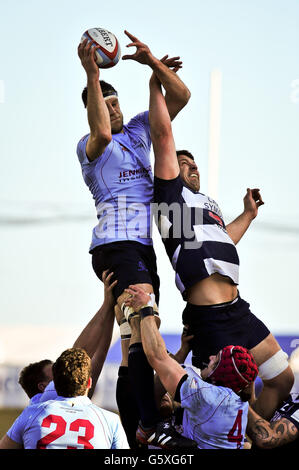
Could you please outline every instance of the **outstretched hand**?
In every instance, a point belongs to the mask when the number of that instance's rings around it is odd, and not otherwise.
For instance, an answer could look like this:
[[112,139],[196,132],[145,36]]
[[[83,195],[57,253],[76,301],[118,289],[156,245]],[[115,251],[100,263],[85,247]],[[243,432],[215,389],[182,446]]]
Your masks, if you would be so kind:
[[129,59],[134,60],[142,64],[149,65],[151,64],[154,57],[153,56],[148,46],[140,41],[137,37],[133,36],[132,34],[125,30],[125,34],[129,37],[132,42],[127,45],[127,47],[136,47],[136,50],[137,49],[135,53],[130,55],[124,55],[122,56],[122,60],[127,60]]
[[114,273],[112,272],[108,274],[109,270],[105,270],[102,275],[102,280],[104,284],[104,301],[112,305],[112,306],[116,303],[113,294],[113,289],[117,283],[119,281],[115,280],[111,283],[110,282],[112,277]]
[[256,216],[257,216],[259,207],[264,204],[264,202],[261,197],[260,190],[256,188],[253,189],[247,188],[247,192],[244,198],[243,197],[244,205],[244,212],[245,212],[250,215],[253,220]]
[[191,341],[194,337],[194,335],[190,335],[189,331],[189,327],[188,325],[184,325],[183,330],[181,337],[181,348],[184,349],[188,350],[188,353],[191,349]]
[[166,55],[161,59],[160,59],[163,64],[172,69],[175,73],[180,69],[182,68],[182,64],[183,62],[179,60],[181,56],[177,56],[169,58],[168,55]]

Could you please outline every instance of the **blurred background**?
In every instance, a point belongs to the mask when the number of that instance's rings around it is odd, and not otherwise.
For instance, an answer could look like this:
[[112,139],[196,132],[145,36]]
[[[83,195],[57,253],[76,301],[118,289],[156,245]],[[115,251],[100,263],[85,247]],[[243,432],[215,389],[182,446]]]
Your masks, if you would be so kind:
[[[240,295],[250,303],[252,312],[264,321],[291,357],[299,344],[297,285],[299,257],[298,161],[299,153],[298,127],[299,121],[299,3],[295,0],[188,0],[182,3],[176,0],[141,2],[138,7],[116,0],[112,4],[90,0],[87,5],[77,0],[53,0],[49,2],[32,0],[1,3],[0,121],[1,127],[0,152],[0,222],[1,232],[0,255],[1,272],[0,319],[0,404],[4,426],[29,402],[17,382],[20,369],[29,363],[46,358],[54,360],[64,349],[71,347],[78,335],[102,303],[103,289],[92,269],[88,251],[96,216],[92,198],[83,180],[76,154],[77,141],[89,131],[81,94],[87,78],[76,53],[82,33],[88,28],[103,27],[113,32],[119,40],[123,55],[129,42],[123,31],[127,30],[146,43],[157,57],[179,55],[184,62],[180,75],[193,94],[188,105],[174,121],[173,127],[177,148],[187,149],[194,154],[201,174],[201,191],[216,198],[228,223],[241,213],[247,186],[260,188],[265,204],[238,246],[240,258]],[[125,121],[148,108],[150,69],[132,61],[120,61],[115,68],[101,72],[101,78],[113,84],[117,90]],[[154,239],[161,282],[161,330],[170,351],[178,347],[182,328],[181,315],[184,304],[174,284],[174,275],[158,233],[154,227]],[[115,381],[120,358],[119,331],[115,326],[112,345],[94,397],[99,406],[115,409]],[[214,78],[216,77],[216,94],[212,95]]]

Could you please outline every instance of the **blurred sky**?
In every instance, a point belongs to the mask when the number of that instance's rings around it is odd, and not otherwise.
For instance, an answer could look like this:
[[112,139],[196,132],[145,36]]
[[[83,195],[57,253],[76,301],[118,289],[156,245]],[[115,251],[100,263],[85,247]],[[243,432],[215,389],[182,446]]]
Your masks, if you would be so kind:
[[[218,201],[227,222],[242,212],[246,187],[260,187],[265,204],[238,247],[240,258],[240,295],[251,304],[252,311],[276,334],[299,334],[298,306],[299,224],[298,194],[299,120],[299,2],[295,0],[175,0],[140,2],[135,5],[117,0],[113,2],[66,0],[16,0],[1,3],[0,28],[0,123],[1,127],[0,222],[1,233],[0,254],[1,271],[0,326],[83,327],[103,302],[102,286],[93,272],[88,251],[96,215],[91,196],[83,180],[76,154],[77,141],[89,131],[85,111],[81,101],[81,92],[86,82],[86,76],[77,55],[77,47],[83,32],[90,27],[105,27],[119,38],[123,55],[130,40],[122,32],[126,29],[150,46],[153,53],[160,58],[165,54],[181,56],[184,66],[180,74],[192,93],[191,100],[172,125],[177,148],[187,148],[195,155],[201,174],[201,192],[207,192],[210,74],[213,69],[220,69],[222,74],[220,165]],[[148,108],[150,69],[132,61],[122,61],[112,69],[101,72],[101,77],[117,87],[125,120]],[[181,314],[184,304],[174,284],[174,274],[156,230],[154,237],[161,283],[161,332],[181,332]]]

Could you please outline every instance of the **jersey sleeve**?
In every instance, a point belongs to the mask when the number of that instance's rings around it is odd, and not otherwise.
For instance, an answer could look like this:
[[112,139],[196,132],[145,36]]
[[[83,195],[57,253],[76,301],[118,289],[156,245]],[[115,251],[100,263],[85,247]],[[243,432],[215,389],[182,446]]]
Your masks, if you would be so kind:
[[19,444],[23,445],[23,435],[28,416],[28,411],[27,413],[28,408],[24,408],[26,409],[21,413],[7,432],[7,436],[15,442]]
[[293,423],[296,427],[299,432],[299,403],[297,402],[298,403],[293,403],[288,406],[283,406],[279,411],[280,416],[286,418]]
[[80,140],[77,145],[77,155],[81,166],[90,164],[93,163],[89,161],[86,152],[86,147],[88,139],[90,135],[91,134],[88,134],[83,137]]
[[111,444],[111,449],[130,449],[124,429],[118,416],[116,416],[115,428],[114,429],[112,445]]
[[[78,142],[77,147],[77,155],[82,168],[83,169],[93,168],[96,164],[98,160],[98,158],[93,159],[95,160],[90,161],[87,156],[86,152],[86,148],[87,144],[90,134],[87,134]],[[99,157],[100,157],[104,156],[107,151],[111,151],[111,145],[113,145],[113,141],[112,140],[106,147],[104,151]]]
[[202,404],[202,387],[206,388],[208,384],[202,380],[199,376],[195,378],[194,376],[188,375],[185,380],[181,381],[180,392],[180,398],[181,404],[183,408],[187,408],[191,410],[194,409],[194,410],[198,409],[199,403],[200,401]]
[[169,204],[177,202],[180,196],[182,190],[183,184],[179,174],[176,178],[170,180],[166,180],[159,178],[155,176],[154,179],[154,201],[157,203],[163,203]]

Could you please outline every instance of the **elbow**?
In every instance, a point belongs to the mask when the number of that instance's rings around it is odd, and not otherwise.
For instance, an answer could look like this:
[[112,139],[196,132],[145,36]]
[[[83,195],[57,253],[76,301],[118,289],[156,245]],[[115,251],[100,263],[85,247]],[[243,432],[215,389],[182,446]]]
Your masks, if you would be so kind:
[[108,132],[102,133],[100,134],[99,139],[102,143],[103,145],[108,146],[112,139],[112,136],[111,131],[106,131]]
[[189,89],[186,87],[187,88],[183,89],[177,98],[177,102],[178,104],[180,109],[184,108],[187,104],[189,101],[191,97],[191,93]]
[[106,131],[104,132],[100,130],[92,130],[91,133],[90,137],[92,141],[94,144],[102,147],[106,147],[111,142],[112,138],[112,136],[111,131]]
[[184,94],[184,104],[185,102],[184,106],[188,103],[191,97],[191,93],[189,89],[187,87]]

